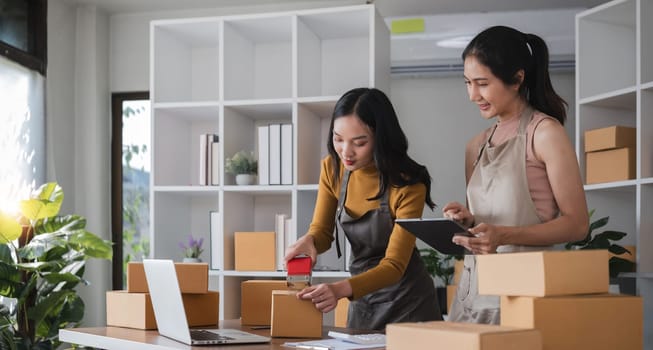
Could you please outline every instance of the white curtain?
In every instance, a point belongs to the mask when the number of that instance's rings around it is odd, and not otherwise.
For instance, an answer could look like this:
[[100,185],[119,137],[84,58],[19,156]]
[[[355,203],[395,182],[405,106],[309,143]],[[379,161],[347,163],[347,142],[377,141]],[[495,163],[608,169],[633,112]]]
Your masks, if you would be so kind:
[[44,77],[0,55],[0,210],[12,212],[17,212],[19,200],[27,198],[33,188],[43,183],[45,178],[45,129],[44,106]]

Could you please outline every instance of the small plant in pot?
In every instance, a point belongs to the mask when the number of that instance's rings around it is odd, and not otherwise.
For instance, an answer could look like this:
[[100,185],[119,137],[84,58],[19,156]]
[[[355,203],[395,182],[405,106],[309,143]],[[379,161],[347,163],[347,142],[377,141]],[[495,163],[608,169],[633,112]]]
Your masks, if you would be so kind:
[[187,242],[179,242],[179,246],[182,250],[183,254],[183,262],[201,262],[200,256],[203,251],[203,238],[196,239],[190,234]]
[[250,185],[254,184],[256,180],[257,168],[258,165],[253,153],[242,150],[236,153],[230,158],[226,158],[225,171],[229,174],[236,176],[236,183],[239,185]]
[[[590,223],[587,235],[584,239],[574,242],[570,242],[565,245],[565,249],[572,250],[599,249],[606,249],[615,256],[610,256],[609,265],[609,274],[611,279],[614,284],[620,284],[621,293],[634,294],[634,285],[631,289],[626,285],[618,282],[627,282],[617,280],[619,273],[624,272],[631,272],[635,271],[635,263],[627,259],[623,258],[632,253],[620,245],[613,243],[614,241],[618,241],[625,237],[627,233],[619,231],[608,230],[593,234],[593,231],[607,225],[610,216],[606,216],[598,219]],[[594,215],[595,209],[591,209],[589,213],[590,218]],[[628,279],[633,281],[635,279]]]
[[448,255],[442,254],[431,248],[424,248],[419,250],[422,259],[429,274],[434,278],[437,285],[436,289],[437,291],[440,308],[442,313],[447,313],[447,303],[446,286],[451,284],[453,282],[454,272],[454,266],[455,260],[461,260],[461,256]]

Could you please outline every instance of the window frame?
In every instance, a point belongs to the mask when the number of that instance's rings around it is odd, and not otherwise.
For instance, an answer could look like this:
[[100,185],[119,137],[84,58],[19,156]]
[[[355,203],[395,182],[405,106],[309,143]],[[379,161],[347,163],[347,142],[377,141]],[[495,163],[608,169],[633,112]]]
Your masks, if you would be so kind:
[[46,76],[47,64],[47,0],[25,0],[27,3],[27,42],[28,50],[25,51],[8,44],[0,40],[0,54],[17,63],[25,67],[39,72],[41,75]]

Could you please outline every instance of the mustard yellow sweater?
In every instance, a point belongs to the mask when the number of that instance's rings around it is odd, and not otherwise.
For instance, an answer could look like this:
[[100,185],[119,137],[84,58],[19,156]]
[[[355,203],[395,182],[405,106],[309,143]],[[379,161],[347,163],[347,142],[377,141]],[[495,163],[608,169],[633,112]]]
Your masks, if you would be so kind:
[[[399,226],[395,224],[392,231],[385,256],[376,267],[349,279],[353,292],[352,299],[357,299],[367,294],[398,282],[403,275],[415,246],[415,237]],[[336,182],[331,163],[331,156],[322,159],[320,180],[314,216],[308,232],[313,237],[317,251],[321,253],[329,249],[334,239],[335,214],[340,193],[343,169],[341,165],[340,176]],[[350,216],[356,218],[373,209],[379,208],[380,200],[370,201],[366,199],[375,196],[379,189],[378,172],[374,164],[365,168],[354,171],[350,174],[348,190],[345,205],[345,209]],[[419,183],[414,185],[406,186],[400,188],[389,186],[388,204],[393,219],[400,218],[421,218],[425,202],[426,190],[425,184]]]

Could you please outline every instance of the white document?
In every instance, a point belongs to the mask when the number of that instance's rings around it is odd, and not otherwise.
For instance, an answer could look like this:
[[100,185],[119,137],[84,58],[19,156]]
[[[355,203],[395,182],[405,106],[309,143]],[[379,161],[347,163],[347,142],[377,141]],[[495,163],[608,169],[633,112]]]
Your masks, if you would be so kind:
[[286,242],[285,234],[285,223],[287,218],[287,214],[275,214],[275,224],[276,246],[276,270],[282,271],[284,270],[285,240]]
[[281,127],[281,185],[291,185],[293,181],[293,125],[292,124],[282,124]]
[[198,182],[199,180],[199,185],[208,185],[207,178],[207,134],[201,134],[199,141],[199,163],[198,161],[199,167],[199,177]]
[[210,257],[211,261],[210,268],[216,270],[222,270],[223,268],[222,254],[219,252],[223,251],[221,231],[220,224],[220,216],[218,211],[210,211],[210,248],[211,246]]
[[337,339],[329,338],[331,339],[326,339],[310,341],[294,342],[287,342],[282,345],[293,348],[306,349],[317,349],[340,350],[359,349],[363,349],[384,348],[386,343],[379,344],[375,344],[365,345],[352,343]]
[[258,127],[258,177],[259,185],[269,185],[269,129],[268,125],[262,125]]
[[209,161],[210,165],[210,185],[219,185],[220,181],[219,153],[219,148],[218,135],[213,135],[213,137],[210,146],[210,157]]
[[269,124],[269,185],[281,185],[281,124]]

